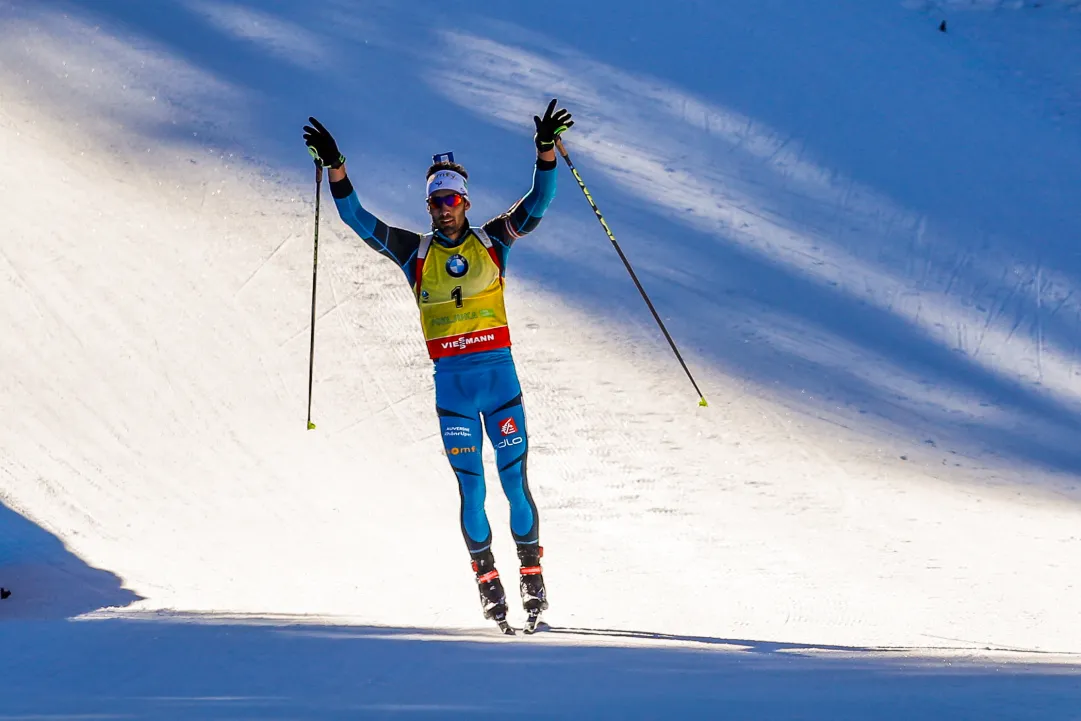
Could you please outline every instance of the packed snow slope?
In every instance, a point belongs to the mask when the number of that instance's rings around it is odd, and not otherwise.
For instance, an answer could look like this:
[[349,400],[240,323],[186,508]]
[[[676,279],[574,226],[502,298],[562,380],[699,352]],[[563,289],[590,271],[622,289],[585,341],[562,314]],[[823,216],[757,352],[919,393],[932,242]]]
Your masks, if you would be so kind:
[[[0,0],[0,585],[16,592],[0,609],[0,647],[34,649],[0,662],[1,712],[183,717],[358,713],[508,711],[538,680],[568,691],[548,712],[638,719],[728,705],[764,718],[958,716],[1055,718],[1081,707],[1076,654],[1081,654],[1081,363],[1081,252],[1081,15],[1074,4],[745,0],[666,3],[422,3],[275,0]],[[335,133],[363,202],[389,223],[424,230],[423,173],[432,154],[450,150],[470,169],[474,223],[500,213],[529,188],[533,118],[555,96],[576,115],[565,142],[711,403],[703,409],[567,170],[544,223],[512,251],[508,305],[530,426],[530,483],[540,510],[553,633],[519,644],[488,645],[458,524],[458,492],[438,437],[430,372],[410,292],[395,266],[368,250],[338,218],[323,188],[312,432],[306,429],[315,178],[299,132],[310,114]],[[515,576],[505,501],[492,478],[487,503],[505,576]],[[470,699],[466,664],[497,679],[495,695]],[[950,670],[932,659],[962,654]]]

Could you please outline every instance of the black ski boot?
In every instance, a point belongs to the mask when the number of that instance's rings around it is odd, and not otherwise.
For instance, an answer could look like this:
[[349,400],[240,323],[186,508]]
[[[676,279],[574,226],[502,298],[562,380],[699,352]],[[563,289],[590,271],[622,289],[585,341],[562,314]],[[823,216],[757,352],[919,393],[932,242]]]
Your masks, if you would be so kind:
[[472,568],[476,574],[481,603],[485,618],[495,620],[503,632],[507,634],[513,633],[506,620],[507,607],[504,589],[495,566],[494,555],[489,550],[473,557]]
[[537,630],[540,613],[548,609],[548,604],[541,566],[541,559],[543,555],[543,548],[536,544],[519,546],[517,550],[521,564],[520,573],[520,589],[523,605],[528,614],[528,618],[524,629],[527,634],[531,634]]

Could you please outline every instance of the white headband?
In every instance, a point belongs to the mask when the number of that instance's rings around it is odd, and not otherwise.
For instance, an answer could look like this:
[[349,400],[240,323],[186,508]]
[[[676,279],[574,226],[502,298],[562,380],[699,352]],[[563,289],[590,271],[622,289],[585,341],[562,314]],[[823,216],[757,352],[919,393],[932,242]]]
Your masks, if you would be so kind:
[[443,169],[438,171],[427,179],[427,197],[431,197],[434,192],[441,190],[450,190],[468,198],[467,183],[466,178],[459,173],[452,170]]

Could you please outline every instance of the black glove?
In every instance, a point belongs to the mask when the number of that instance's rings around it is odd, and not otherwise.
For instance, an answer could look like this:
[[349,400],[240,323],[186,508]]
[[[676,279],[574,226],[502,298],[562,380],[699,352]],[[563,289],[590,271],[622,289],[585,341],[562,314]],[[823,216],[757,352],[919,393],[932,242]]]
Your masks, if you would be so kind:
[[558,99],[552,99],[547,108],[543,117],[534,116],[536,128],[535,141],[539,151],[551,150],[554,146],[556,137],[571,127],[574,123],[569,112],[562,108],[554,112]]
[[313,117],[309,117],[310,126],[304,126],[304,140],[309,152],[320,166],[335,169],[339,168],[345,163],[345,156],[341,154],[331,134]]

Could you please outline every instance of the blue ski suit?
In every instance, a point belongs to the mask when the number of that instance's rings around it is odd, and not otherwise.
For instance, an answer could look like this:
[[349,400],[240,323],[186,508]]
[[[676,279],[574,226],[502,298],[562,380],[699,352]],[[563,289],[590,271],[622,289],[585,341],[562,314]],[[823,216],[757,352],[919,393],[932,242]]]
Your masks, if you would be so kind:
[[[461,529],[469,552],[474,558],[489,549],[493,536],[484,508],[486,489],[481,450],[485,433],[493,444],[501,484],[510,506],[510,525],[514,540],[520,546],[539,543],[539,517],[529,489],[527,471],[528,441],[521,389],[509,346],[434,359],[435,401],[444,448],[459,485]],[[537,159],[531,190],[505,212],[454,241],[434,230],[429,241],[450,250],[486,234],[491,244],[490,255],[498,267],[500,281],[505,275],[507,258],[514,241],[536,228],[556,193],[556,162]],[[348,177],[330,185],[341,219],[359,235],[368,246],[398,264],[412,287],[420,289],[418,274],[425,261],[417,261],[425,236],[419,233],[389,226],[363,208]]]

